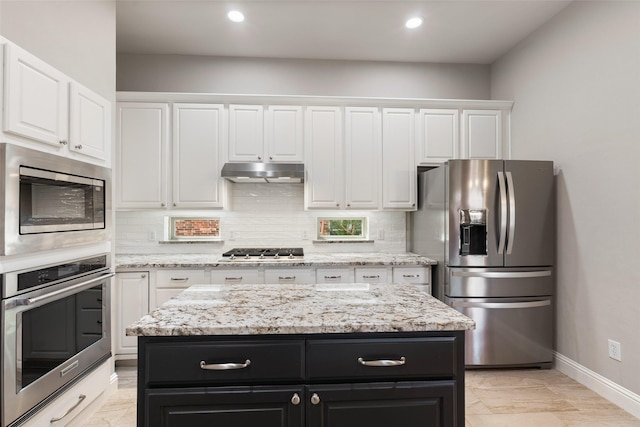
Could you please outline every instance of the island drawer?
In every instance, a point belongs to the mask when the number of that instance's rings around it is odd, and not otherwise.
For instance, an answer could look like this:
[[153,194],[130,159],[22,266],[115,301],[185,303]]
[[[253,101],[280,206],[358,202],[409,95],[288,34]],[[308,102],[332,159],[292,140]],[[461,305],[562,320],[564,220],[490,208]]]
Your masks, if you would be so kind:
[[228,384],[249,384],[268,380],[274,382],[296,380],[302,380],[304,373],[304,340],[260,341],[239,341],[184,342],[148,343],[146,349],[145,374],[148,385],[169,384],[179,384],[202,385],[223,383]]
[[443,337],[406,338],[400,339],[345,339],[315,340],[307,342],[307,378],[315,380],[322,379],[379,379],[392,378],[397,379],[414,378],[453,377],[457,372],[457,352],[462,351],[455,337]]

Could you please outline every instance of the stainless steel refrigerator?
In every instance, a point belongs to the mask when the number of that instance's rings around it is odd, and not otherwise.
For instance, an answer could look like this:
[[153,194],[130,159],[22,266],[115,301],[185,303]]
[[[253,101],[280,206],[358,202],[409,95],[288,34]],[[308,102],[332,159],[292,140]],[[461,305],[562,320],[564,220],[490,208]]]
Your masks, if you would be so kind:
[[439,263],[434,272],[433,295],[476,321],[477,328],[466,335],[465,361],[467,367],[496,367],[537,366],[547,368],[551,366],[554,326],[555,195],[554,186],[553,163],[548,161],[486,160],[450,160],[446,164],[418,175],[418,209],[408,215],[408,249],[412,252],[436,259]]

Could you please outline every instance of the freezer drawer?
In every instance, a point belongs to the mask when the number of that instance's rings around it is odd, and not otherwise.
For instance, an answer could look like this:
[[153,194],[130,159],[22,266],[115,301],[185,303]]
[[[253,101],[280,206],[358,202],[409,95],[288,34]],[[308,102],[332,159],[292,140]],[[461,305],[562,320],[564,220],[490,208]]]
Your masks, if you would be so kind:
[[553,338],[553,304],[551,298],[445,298],[445,303],[476,321],[476,329],[466,331],[465,363],[467,367],[531,366],[551,367]]
[[467,298],[476,297],[480,298],[499,297],[516,297],[549,296],[554,294],[554,282],[552,270],[548,268],[525,268],[515,269],[493,268],[450,268],[448,280],[445,290],[445,295],[454,298],[462,297]]

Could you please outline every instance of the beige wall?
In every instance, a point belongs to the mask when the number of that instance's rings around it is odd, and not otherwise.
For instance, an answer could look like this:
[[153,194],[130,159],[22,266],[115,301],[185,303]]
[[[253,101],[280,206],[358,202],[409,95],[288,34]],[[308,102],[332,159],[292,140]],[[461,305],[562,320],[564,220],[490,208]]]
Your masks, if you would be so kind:
[[489,99],[489,65],[427,64],[355,61],[301,60],[215,57],[175,55],[143,55],[121,54],[117,58],[117,91],[134,91],[208,93],[260,94],[336,96],[427,98]]
[[113,102],[115,101],[115,23],[116,11],[115,0],[67,1],[40,1],[36,0],[24,1],[0,0],[0,34],[58,69]]
[[[635,393],[640,394],[640,342],[638,331],[640,323],[640,269],[637,265],[640,258],[639,232],[635,223],[640,216],[640,37],[640,2],[575,2],[493,65],[491,76],[491,94],[493,98],[515,100],[512,117],[512,152],[514,158],[537,158],[554,160],[557,168],[558,228],[557,272],[558,278],[557,317],[558,321],[557,352]],[[609,359],[607,351],[608,338],[622,343],[622,363]]]

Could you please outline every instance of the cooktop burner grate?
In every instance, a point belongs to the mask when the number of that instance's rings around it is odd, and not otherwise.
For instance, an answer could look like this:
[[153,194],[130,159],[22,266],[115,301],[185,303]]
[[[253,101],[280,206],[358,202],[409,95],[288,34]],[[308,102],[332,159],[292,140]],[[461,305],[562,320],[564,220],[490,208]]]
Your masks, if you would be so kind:
[[234,248],[222,254],[223,257],[287,257],[291,256],[296,257],[300,257],[304,256],[303,249],[301,248]]

